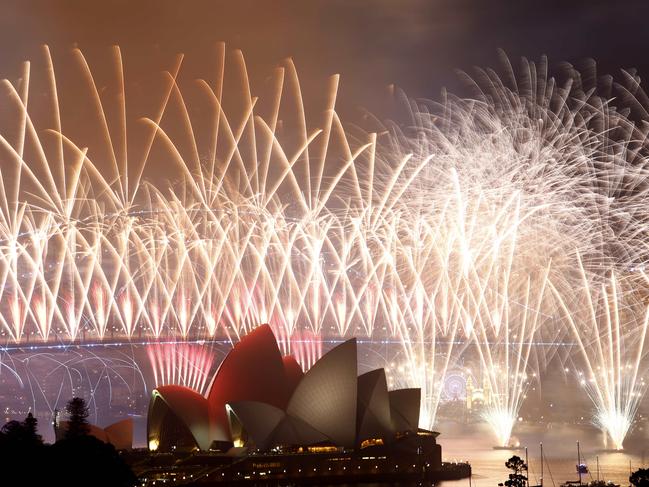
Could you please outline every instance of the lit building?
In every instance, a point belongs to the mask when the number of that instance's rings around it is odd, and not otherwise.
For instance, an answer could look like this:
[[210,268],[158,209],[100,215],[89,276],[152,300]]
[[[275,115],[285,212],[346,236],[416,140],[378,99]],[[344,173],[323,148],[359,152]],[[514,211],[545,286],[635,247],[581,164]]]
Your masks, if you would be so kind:
[[357,377],[357,348],[355,338],[344,342],[327,353],[304,374],[294,359],[282,356],[270,327],[264,324],[241,339],[224,360],[214,378],[206,397],[182,386],[161,386],[154,391],[149,406],[147,430],[149,449],[160,451],[170,451],[178,449],[219,450],[241,447],[246,451],[340,452],[375,447],[389,448],[400,442],[411,442],[418,437],[432,453],[436,464],[441,463],[441,448],[434,442],[437,434],[419,429],[420,389],[388,390],[384,369],[377,369]]
[[[104,428],[89,423],[89,435],[94,437],[106,443],[112,444],[118,450],[131,450],[133,441],[133,422],[130,417],[112,424]],[[53,423],[56,441],[58,441],[64,437],[67,430],[69,422],[64,420],[59,420],[57,413]]]
[[493,400],[493,396],[489,380],[483,379],[483,388],[474,388],[472,377],[469,376],[466,383],[466,408],[469,410],[491,405]]

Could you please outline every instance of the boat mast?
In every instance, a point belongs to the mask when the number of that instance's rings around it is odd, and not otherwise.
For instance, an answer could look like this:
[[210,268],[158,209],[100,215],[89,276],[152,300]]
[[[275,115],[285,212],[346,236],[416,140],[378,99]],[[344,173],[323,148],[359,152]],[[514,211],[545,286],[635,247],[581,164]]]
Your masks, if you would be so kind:
[[541,442],[541,487],[543,487],[543,442]]
[[582,485],[582,473],[581,469],[580,452],[580,444],[578,440],[577,442],[577,457],[578,455],[577,469],[579,477],[579,485]]

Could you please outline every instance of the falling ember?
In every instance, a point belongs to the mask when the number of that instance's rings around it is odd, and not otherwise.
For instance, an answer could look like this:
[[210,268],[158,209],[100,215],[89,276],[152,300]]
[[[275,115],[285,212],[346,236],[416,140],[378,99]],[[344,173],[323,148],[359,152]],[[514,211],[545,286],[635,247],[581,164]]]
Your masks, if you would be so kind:
[[39,334],[43,339],[47,339],[49,332],[49,323],[47,305],[45,299],[35,296],[32,300],[32,305],[33,311],[37,326]]
[[318,361],[322,356],[323,352],[322,345],[322,339],[320,335],[314,333],[309,330],[296,332],[291,338],[291,353],[302,368],[304,372],[308,371],[314,363]]
[[126,293],[121,296],[120,301],[120,305],[124,330],[127,336],[131,336],[133,331],[134,319],[134,311],[133,302],[131,297],[129,293]]
[[580,306],[576,309],[564,300],[559,301],[578,347],[577,354],[570,359],[579,372],[580,383],[587,393],[595,407],[596,411],[593,423],[605,432],[616,450],[621,450],[647,388],[643,377],[647,371],[647,363],[643,360],[647,349],[647,333],[649,326],[649,307],[637,293],[637,289],[649,285],[649,277],[642,271],[639,276],[622,278],[614,273],[598,284],[588,282],[583,266],[579,267],[585,282],[580,297]]
[[348,328],[347,315],[346,303],[344,297],[338,297],[335,303],[336,315],[337,324],[338,332],[341,336],[345,336]]
[[14,340],[19,341],[22,335],[24,327],[25,321],[25,307],[20,299],[14,294],[10,297],[9,302],[9,306],[10,310],[13,333]]
[[296,324],[295,315],[294,311],[292,309],[288,309],[285,314],[285,319],[284,323],[285,323],[286,334],[287,334],[289,338],[293,333],[295,329]]
[[108,325],[109,309],[109,304],[105,290],[99,285],[97,284],[92,287],[92,299],[94,306],[94,312],[93,316],[96,324],[96,333],[101,340],[104,336]]
[[64,303],[64,315],[66,331],[72,340],[76,340],[79,329],[79,321],[80,317],[78,316],[75,308],[75,304],[74,297],[70,296]]
[[154,374],[154,387],[165,385],[181,385],[192,389],[202,394],[206,391],[216,354],[211,348],[204,345],[185,343],[153,343],[146,346],[147,355]]
[[218,322],[216,316],[216,311],[212,308],[205,316],[205,321],[208,332],[208,336],[212,338],[215,334],[217,329],[217,324]]
[[155,338],[160,338],[162,331],[162,320],[160,308],[158,304],[153,300],[149,305],[149,313],[148,313],[151,325],[151,329],[152,333]]
[[280,349],[283,355],[292,355],[301,367],[304,372],[308,371],[314,363],[322,357],[323,351],[322,335],[314,333],[310,330],[290,330],[289,327],[272,323],[270,324]]
[[190,315],[188,299],[187,300],[181,291],[176,306],[178,321],[180,328],[180,333],[183,338],[186,338],[189,332],[190,320]]

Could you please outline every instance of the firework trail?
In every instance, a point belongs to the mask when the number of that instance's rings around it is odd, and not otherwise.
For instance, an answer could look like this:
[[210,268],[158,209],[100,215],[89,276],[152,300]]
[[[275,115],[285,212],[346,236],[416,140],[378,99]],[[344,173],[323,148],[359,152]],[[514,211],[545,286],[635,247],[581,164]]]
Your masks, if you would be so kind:
[[[622,270],[646,261],[647,138],[644,129],[630,120],[628,110],[619,109],[610,101],[612,89],[636,108],[644,97],[637,78],[623,72],[624,84],[615,84],[605,78],[598,87],[588,87],[579,72],[571,68],[563,85],[548,76],[546,60],[536,65],[523,59],[521,71],[515,74],[507,59],[504,78],[491,71],[478,71],[476,78],[467,78],[475,95],[467,99],[444,93],[441,102],[416,103],[399,94],[410,124],[377,124],[389,133],[385,146],[377,148],[377,154],[394,158],[392,166],[403,160],[407,188],[387,180],[387,201],[400,201],[390,207],[411,224],[397,231],[413,239],[399,249],[412,260],[404,259],[398,251],[390,254],[403,259],[397,272],[402,286],[423,287],[430,311],[427,324],[410,317],[402,341],[406,382],[418,386],[426,383],[426,367],[451,356],[476,356],[494,394],[494,403],[486,408],[485,417],[503,447],[507,444],[530,379],[535,379],[557,350],[551,344],[566,336],[571,324],[559,318],[566,302],[579,307],[577,295],[608,272]],[[438,357],[425,356],[429,349],[412,352],[415,343],[446,339],[448,350],[432,347]],[[427,404],[439,404],[439,377],[427,394]],[[412,336],[413,323],[420,335]],[[401,236],[399,244],[408,242]]]
[[181,385],[192,389],[202,394],[207,393],[206,388],[211,378],[210,374],[215,358],[216,353],[212,348],[199,344],[179,343],[151,343],[146,349],[150,365],[154,373],[154,385],[167,385],[172,384]]
[[[128,409],[138,395],[146,396],[146,384],[143,372],[132,354],[119,352],[94,351],[88,348],[74,347],[52,347],[48,350],[34,351],[27,349],[14,350],[10,353],[3,353],[2,370],[10,372],[15,379],[15,388],[8,381],[2,384],[12,389],[16,395],[24,398],[25,406],[46,421],[50,421],[55,410],[62,410],[69,399],[79,394],[85,394],[94,423],[108,413],[107,406],[115,406]],[[119,396],[116,402],[114,396]]]
[[[582,267],[584,283],[578,304],[561,302],[566,320],[577,343],[580,360],[574,360],[581,386],[585,389],[595,408],[594,424],[607,434],[616,450],[622,450],[624,440],[631,426],[639,405],[646,391],[646,385],[643,374],[647,372],[646,353],[647,330],[649,323],[649,310],[646,299],[648,278],[645,274],[622,277],[613,272],[598,283],[589,282]],[[563,298],[558,292],[556,297]]]
[[[330,77],[319,117],[306,113],[296,69],[289,60],[272,72],[262,97],[254,94],[242,54],[218,46],[215,79],[183,82],[181,56],[165,74],[153,109],[135,118],[127,103],[128,89],[120,49],[113,48],[112,90],[101,89],[81,51],[73,51],[80,92],[90,112],[81,131],[70,119],[49,49],[43,48],[44,96],[35,108],[30,63],[16,82],[3,81],[0,94],[10,116],[0,129],[0,323],[6,342],[24,343],[150,340],[197,340],[224,337],[232,342],[262,322],[270,323],[284,348],[307,368],[320,353],[322,338],[357,335],[397,339],[400,382],[422,388],[422,427],[433,427],[446,370],[463,355],[476,357],[495,394],[495,407],[484,414],[502,444],[507,443],[531,376],[539,373],[553,352],[533,346],[536,340],[553,342],[573,325],[555,317],[579,303],[578,294],[605,275],[646,261],[647,140],[643,125],[634,123],[632,113],[614,105],[612,93],[647,119],[638,78],[626,72],[618,85],[607,79],[594,85],[572,68],[561,84],[548,75],[547,62],[527,63],[515,74],[508,64],[503,78],[488,69],[468,79],[474,95],[465,98],[444,93],[440,102],[414,102],[402,97],[407,123],[379,123],[369,131],[345,128],[336,112],[338,76]],[[182,380],[201,390],[209,361],[200,359],[200,373],[182,372]],[[146,169],[164,166],[173,182],[161,182]],[[165,361],[156,380],[179,381]],[[163,364],[164,349],[151,348],[151,363]],[[236,89],[229,90],[226,81],[234,79]]]

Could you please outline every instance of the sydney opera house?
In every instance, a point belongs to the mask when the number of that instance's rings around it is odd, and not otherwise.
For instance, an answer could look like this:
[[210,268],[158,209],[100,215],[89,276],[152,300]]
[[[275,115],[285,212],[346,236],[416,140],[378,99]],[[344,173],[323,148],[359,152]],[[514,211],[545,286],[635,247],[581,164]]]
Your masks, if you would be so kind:
[[[212,380],[206,397],[188,388],[175,385],[163,385],[154,390],[149,406],[147,428],[149,450],[158,454],[192,451],[194,455],[253,458],[249,471],[259,470],[258,464],[281,465],[286,475],[286,464],[279,462],[277,456],[290,455],[294,466],[296,457],[306,458],[327,455],[328,471],[336,464],[342,471],[361,459],[381,459],[385,467],[393,470],[398,463],[415,465],[413,460],[401,462],[389,459],[420,457],[431,472],[441,468],[441,448],[436,441],[437,433],[419,429],[420,389],[388,390],[384,369],[379,369],[357,376],[357,347],[355,339],[343,342],[327,353],[305,373],[291,356],[282,356],[270,326],[262,325],[240,340],[226,357]],[[313,472],[322,466],[309,464]]]
[[148,442],[150,450],[193,449],[206,450],[227,448],[231,446],[266,451],[271,449],[325,444],[350,449],[373,443],[389,443],[402,433],[418,431],[420,400],[420,389],[388,390],[384,371],[380,368],[357,377],[357,350],[355,338],[344,342],[325,355],[305,374],[292,356],[282,356],[271,328],[264,324],[244,337],[225,358],[213,379],[206,398],[189,388],[173,385],[161,386],[154,390],[148,413]]

